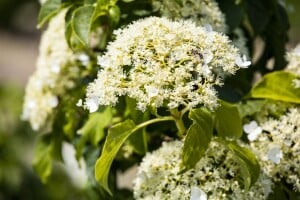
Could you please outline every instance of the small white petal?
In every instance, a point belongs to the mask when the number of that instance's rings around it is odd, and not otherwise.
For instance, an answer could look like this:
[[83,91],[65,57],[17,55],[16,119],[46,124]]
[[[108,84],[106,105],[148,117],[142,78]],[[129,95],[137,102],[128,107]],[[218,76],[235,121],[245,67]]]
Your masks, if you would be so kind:
[[212,26],[209,24],[205,24],[204,27],[207,32],[212,32],[213,30]]
[[274,147],[270,149],[267,154],[268,159],[275,163],[275,164],[279,164],[281,159],[283,156],[281,149],[278,147]]
[[262,132],[262,128],[261,127],[257,127],[252,133],[248,134],[248,136],[247,137],[249,141],[253,141],[257,139],[257,138]]
[[153,97],[157,96],[159,92],[159,90],[154,87],[150,86],[145,86],[146,91],[148,94],[148,95],[150,98]]
[[98,63],[96,63],[103,67],[109,67],[110,66],[110,62],[108,58],[104,57],[98,57]]
[[87,65],[88,64],[90,60],[89,56],[83,53],[79,55],[78,54],[78,59],[83,65]]
[[197,187],[192,187],[191,189],[191,193],[190,200],[207,200],[207,194],[199,188]]
[[299,45],[293,50],[293,54],[294,53],[299,56],[300,56],[300,45]]
[[251,65],[251,61],[247,61],[247,59],[245,55],[241,58],[239,55],[236,59],[236,64],[241,68],[246,68]]
[[51,71],[55,73],[59,73],[60,72],[60,68],[61,68],[58,62],[54,61],[54,63],[53,61],[50,67]]
[[253,132],[252,131],[258,127],[258,126],[257,122],[253,120],[254,121],[249,122],[251,123],[245,124],[243,127],[243,131],[244,129],[245,133],[249,134]]
[[76,104],[77,107],[81,107],[83,105],[82,101],[83,103],[82,98],[81,100],[80,98]]
[[250,141],[254,141],[262,132],[262,128],[258,126],[259,125],[255,122],[257,121],[252,121],[248,124],[245,124],[243,127],[244,132],[246,133],[249,140]]
[[58,98],[55,96],[51,96],[48,100],[48,104],[49,104],[51,108],[55,108],[58,104]]
[[98,110],[98,105],[94,99],[92,98],[90,98],[86,100],[86,106],[90,112],[90,113],[94,112]]
[[203,70],[203,74],[206,78],[207,77],[209,76],[211,72],[208,66],[208,65],[205,64],[202,68]]
[[213,58],[213,55],[211,51],[208,51],[203,53],[204,63],[207,64],[211,62]]

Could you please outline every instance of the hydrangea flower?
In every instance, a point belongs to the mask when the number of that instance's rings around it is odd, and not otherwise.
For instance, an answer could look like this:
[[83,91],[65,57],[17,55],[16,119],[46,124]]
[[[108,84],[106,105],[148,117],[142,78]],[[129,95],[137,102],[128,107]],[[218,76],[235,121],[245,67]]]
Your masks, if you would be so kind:
[[47,30],[43,33],[39,49],[39,55],[36,66],[36,70],[29,80],[26,89],[25,97],[22,116],[22,120],[28,120],[34,130],[39,130],[47,126],[53,113],[53,109],[59,104],[59,96],[64,95],[68,89],[74,88],[75,84],[74,79],[80,76],[80,69],[78,63],[86,64],[88,59],[86,55],[82,54],[78,55],[74,54],[68,45],[65,39],[65,16],[66,10],[63,10],[50,20]]
[[[286,70],[294,73],[300,76],[300,44],[298,44],[292,51],[288,52],[286,56],[288,63]],[[296,88],[300,88],[300,78],[293,80],[294,87]]]
[[257,182],[247,191],[243,190],[241,186],[238,182],[239,170],[239,165],[233,157],[232,153],[216,142],[212,142],[205,156],[196,164],[195,168],[182,173],[180,172],[181,154],[181,150],[183,146],[183,142],[179,141],[174,141],[167,143],[163,143],[162,147],[155,151],[146,155],[143,160],[138,169],[137,176],[134,181],[134,195],[135,199],[164,200],[175,200],[179,199],[184,200],[200,200],[231,199],[247,200],[250,199],[267,199],[267,198],[271,191],[272,183],[270,179],[263,175],[261,175]]
[[288,51],[286,57],[288,61],[287,70],[295,73],[299,75],[300,75],[300,66],[299,68],[300,64],[300,44],[298,44],[294,49],[289,52]]
[[216,92],[213,86],[221,86],[223,82],[222,78],[227,74],[234,74],[239,68],[236,61],[240,56],[237,48],[229,44],[228,37],[213,31],[208,31],[204,28],[198,27],[193,22],[180,20],[176,21],[171,21],[165,18],[149,17],[135,22],[128,26],[115,32],[116,40],[112,42],[108,45],[106,53],[98,58],[98,63],[102,68],[98,74],[98,78],[88,86],[87,95],[85,106],[91,111],[95,111],[99,105],[115,105],[118,101],[118,97],[126,95],[136,100],[138,109],[144,111],[148,106],[156,108],[164,106],[170,109],[176,108],[182,105],[188,107],[194,107],[200,104],[212,109],[217,106],[217,101]]
[[261,164],[262,168],[267,175],[271,177],[276,181],[284,180],[288,183],[294,186],[296,190],[300,191],[300,122],[300,108],[291,108],[278,119],[274,119],[269,117],[262,118],[259,122],[259,126],[262,128],[263,132],[258,135],[257,139],[250,142],[250,145],[255,153],[257,154]]
[[172,19],[189,19],[195,22],[199,26],[204,26],[208,25],[212,27],[213,30],[220,32],[226,32],[227,26],[226,28],[225,17],[218,6],[217,2],[213,0],[181,0],[177,1],[161,0],[154,0],[153,3],[154,10],[159,11],[162,16]]
[[[225,15],[221,11],[219,7],[217,2],[213,0],[181,0],[177,1],[161,0],[153,0],[153,6],[155,11],[159,11],[162,16],[172,19],[188,19],[196,23],[197,26],[202,26],[206,27],[209,31],[211,29],[215,31],[220,32],[227,33],[227,26],[225,20]],[[242,29],[236,28],[232,33],[232,42],[240,51],[243,54],[249,59],[249,51],[246,44],[247,40]]]

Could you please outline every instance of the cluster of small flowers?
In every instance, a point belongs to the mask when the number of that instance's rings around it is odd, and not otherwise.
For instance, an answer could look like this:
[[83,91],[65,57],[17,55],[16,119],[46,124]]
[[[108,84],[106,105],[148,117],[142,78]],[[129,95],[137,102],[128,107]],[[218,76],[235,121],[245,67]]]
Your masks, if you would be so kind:
[[261,166],[265,173],[275,181],[285,180],[288,183],[293,185],[296,190],[300,191],[300,141],[300,108],[289,108],[287,112],[278,119],[275,119],[267,117],[259,122],[253,121],[248,124],[244,125],[244,131],[248,134],[248,138],[250,142],[250,145],[253,150],[258,156]]
[[137,100],[137,105],[138,109],[144,111],[147,106],[156,107],[166,106],[171,109],[176,108],[181,105],[188,107],[194,107],[200,104],[208,107],[212,109],[217,106],[217,101],[216,92],[214,88],[215,85],[221,86],[223,83],[222,77],[226,74],[234,74],[241,67],[247,67],[250,63],[241,59],[237,48],[229,44],[229,39],[225,36],[219,33],[198,27],[191,21],[171,21],[165,18],[149,17],[135,22],[125,28],[116,31],[116,40],[108,45],[106,54],[98,58],[98,63],[103,69],[99,71],[97,79],[88,86],[87,97],[85,105],[91,112],[96,111],[99,105],[115,105],[118,100],[118,96],[128,95],[129,97]]
[[[152,2],[155,11],[159,11],[163,17],[166,17],[172,19],[188,19],[194,22],[198,26],[203,26],[214,31],[226,33],[227,31],[227,26],[225,20],[225,15],[223,14],[218,6],[218,3],[213,0],[189,0],[173,1],[165,0],[161,1],[156,0]],[[247,40],[242,30],[240,29],[235,29],[232,34],[233,34],[232,43],[239,49],[242,54],[246,55],[247,58],[249,58],[249,51],[246,44]]]
[[292,51],[288,52],[287,53],[286,57],[289,63],[288,64],[286,69],[289,71],[294,72],[296,74],[300,75],[300,44],[296,46]]
[[[298,44],[293,50],[287,53],[286,57],[288,61],[288,66],[287,64],[286,70],[294,73],[299,76],[300,76],[300,44]],[[294,80],[293,81],[295,88],[300,88],[300,78]]]
[[199,199],[203,200],[228,199],[237,199],[241,200],[245,199],[267,199],[268,195],[271,193],[272,181],[262,174],[256,183],[247,191],[243,190],[237,179],[240,174],[239,165],[233,157],[233,154],[221,145],[215,142],[211,142],[206,154],[196,165],[194,169],[191,169],[185,172],[180,172],[181,154],[181,150],[183,146],[183,142],[179,141],[174,141],[167,143],[163,143],[162,147],[155,151],[146,155],[139,167],[137,176],[134,182],[134,196],[136,199],[167,200],[179,199],[194,200]]
[[52,113],[54,108],[59,104],[59,95],[63,95],[67,89],[71,89],[75,84],[73,80],[79,76],[80,71],[77,62],[82,61],[85,65],[89,59],[85,54],[75,55],[69,47],[65,39],[65,22],[64,17],[67,10],[63,10],[51,19],[47,30],[43,33],[39,50],[39,56],[37,60],[37,66],[36,70],[29,80],[26,90],[22,116],[22,119],[27,120],[30,122],[33,129],[38,130],[42,128],[48,120]]
[[178,1],[160,0],[154,0],[153,3],[154,10],[156,10],[160,12],[162,16],[172,19],[189,19],[196,23],[199,26],[212,26],[212,29],[219,32],[226,32],[226,28],[225,17],[219,8],[217,3],[213,0],[182,0]]

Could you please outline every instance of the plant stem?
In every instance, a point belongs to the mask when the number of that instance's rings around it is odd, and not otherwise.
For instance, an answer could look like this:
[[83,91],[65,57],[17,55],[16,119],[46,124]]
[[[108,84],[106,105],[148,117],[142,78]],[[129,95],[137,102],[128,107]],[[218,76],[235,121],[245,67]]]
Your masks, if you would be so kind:
[[166,121],[173,121],[174,119],[174,117],[170,116],[165,116],[167,117],[162,117],[149,120],[138,125],[131,131],[134,132],[144,127],[154,123]]
[[183,138],[183,137],[186,133],[186,131],[187,131],[182,119],[182,115],[183,116],[181,112],[176,109],[171,109],[173,110],[170,110],[172,116],[174,121],[175,121],[177,129],[178,129],[178,137]]

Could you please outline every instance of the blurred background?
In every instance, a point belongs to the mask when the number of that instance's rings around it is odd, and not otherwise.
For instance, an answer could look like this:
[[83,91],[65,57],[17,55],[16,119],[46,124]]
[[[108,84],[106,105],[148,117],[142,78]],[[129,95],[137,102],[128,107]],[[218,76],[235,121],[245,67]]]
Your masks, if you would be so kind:
[[[20,120],[24,90],[27,81],[29,77],[33,72],[35,68],[35,62],[38,52],[38,47],[41,30],[36,30],[37,18],[39,7],[38,0],[0,0],[0,200],[15,199],[84,199],[84,196],[79,189],[72,185],[62,168],[58,166],[54,173],[51,177],[49,183],[43,185],[31,169],[31,162],[34,151],[34,144],[37,134],[32,131],[28,125]],[[288,10],[291,26],[289,34],[290,40],[287,49],[293,48],[296,44],[300,42],[300,0],[287,0],[282,2],[284,2]]]

